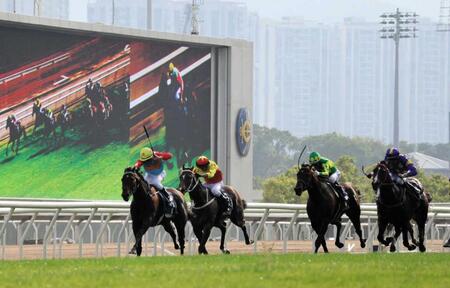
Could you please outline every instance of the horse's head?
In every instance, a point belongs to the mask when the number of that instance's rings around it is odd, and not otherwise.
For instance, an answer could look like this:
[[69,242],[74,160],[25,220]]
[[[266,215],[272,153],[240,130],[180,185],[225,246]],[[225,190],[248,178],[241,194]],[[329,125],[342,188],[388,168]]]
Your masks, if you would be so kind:
[[373,172],[373,180],[372,184],[375,186],[386,185],[393,185],[392,175],[387,165],[384,161],[380,161],[382,162],[378,163]]
[[185,165],[183,165],[183,167],[180,173],[179,180],[180,184],[179,189],[183,194],[191,192],[195,187],[198,183],[198,179],[194,172],[193,171],[193,167],[185,167]]
[[139,173],[136,169],[132,167],[129,167],[124,170],[124,173],[122,177],[122,193],[121,195],[124,200],[124,201],[128,201],[131,196],[135,194],[140,184],[140,177]]
[[308,164],[302,164],[298,172],[297,173],[297,181],[296,185],[294,189],[296,195],[301,196],[302,192],[310,188],[317,179],[317,178],[314,173],[313,168]]

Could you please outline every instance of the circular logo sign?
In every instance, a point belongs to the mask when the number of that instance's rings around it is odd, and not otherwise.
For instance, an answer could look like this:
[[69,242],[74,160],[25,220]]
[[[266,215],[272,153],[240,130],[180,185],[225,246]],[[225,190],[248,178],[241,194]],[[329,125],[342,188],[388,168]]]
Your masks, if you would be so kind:
[[238,149],[241,156],[246,156],[248,153],[250,148],[251,136],[251,123],[249,115],[249,112],[247,108],[241,108],[238,113],[238,115],[236,125],[236,136]]

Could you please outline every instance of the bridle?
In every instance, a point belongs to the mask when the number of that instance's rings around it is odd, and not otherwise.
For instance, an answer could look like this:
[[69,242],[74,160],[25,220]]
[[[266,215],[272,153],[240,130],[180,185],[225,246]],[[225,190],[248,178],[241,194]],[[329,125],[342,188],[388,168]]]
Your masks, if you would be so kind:
[[185,193],[189,193],[193,191],[198,185],[200,182],[200,181],[196,176],[195,178],[195,173],[193,171],[186,169],[185,169],[181,171],[181,175],[182,174],[186,172],[187,172],[193,175],[193,177],[191,179],[190,183],[185,191]]

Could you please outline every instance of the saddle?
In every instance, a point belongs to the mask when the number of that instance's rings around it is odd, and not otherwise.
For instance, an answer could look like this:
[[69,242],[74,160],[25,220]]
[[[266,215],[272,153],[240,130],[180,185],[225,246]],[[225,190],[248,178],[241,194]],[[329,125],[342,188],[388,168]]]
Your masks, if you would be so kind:
[[424,200],[423,197],[427,197],[425,198],[430,202],[432,201],[432,197],[429,193],[424,191],[423,185],[421,183],[418,179],[413,177],[409,177],[404,179],[406,186],[405,184],[406,191],[410,193],[414,193],[413,196],[415,196],[419,195],[420,200]]
[[172,218],[175,216],[177,208],[177,204],[172,194],[167,191],[166,188],[162,188],[165,190],[158,190],[155,186],[151,185],[153,187],[154,187],[157,192],[161,197],[160,197],[163,209],[164,215],[167,218]]

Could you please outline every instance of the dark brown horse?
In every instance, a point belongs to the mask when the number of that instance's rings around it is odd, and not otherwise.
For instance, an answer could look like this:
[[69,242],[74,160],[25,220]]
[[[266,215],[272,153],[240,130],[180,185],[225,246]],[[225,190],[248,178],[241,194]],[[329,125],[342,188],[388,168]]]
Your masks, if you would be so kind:
[[[180,190],[184,193],[189,193],[190,197],[193,202],[190,215],[190,219],[196,236],[199,242],[198,254],[208,254],[207,250],[205,245],[209,238],[212,228],[217,226],[221,231],[221,237],[220,250],[226,254],[231,253],[224,248],[224,244],[226,231],[225,217],[222,216],[223,212],[217,200],[200,182],[199,178],[192,170],[192,168],[187,168],[183,166],[180,176]],[[245,224],[244,215],[244,210],[246,207],[246,203],[235,189],[229,186],[224,186],[223,190],[233,202],[233,209],[229,218],[234,224],[242,229],[245,238],[245,242],[248,246],[254,242],[249,239]]]
[[[173,219],[169,219],[165,217],[161,195],[156,190],[153,186],[149,186],[140,173],[134,168],[129,167],[125,169],[122,179],[122,198],[127,202],[132,195],[133,197],[130,207],[132,222],[132,227],[136,242],[132,250],[136,252],[137,256],[140,256],[142,252],[142,239],[149,227],[153,227],[158,225],[162,225],[172,238],[175,249],[180,249],[180,254],[183,255],[185,246],[185,227],[188,217],[188,211],[181,192],[175,189],[167,188],[166,191],[172,194],[176,204],[177,208]],[[176,236],[172,224],[174,224],[177,231],[179,245],[176,241]]]
[[[307,204],[307,213],[311,223],[312,227],[317,234],[317,238],[315,242],[315,254],[322,244],[325,253],[329,252],[326,244],[325,237],[329,224],[336,225],[337,229],[335,244],[338,248],[342,248],[344,244],[340,242],[341,218],[344,212],[340,206],[340,200],[330,183],[320,179],[314,172],[313,168],[307,164],[303,164],[300,168],[297,174],[297,183],[294,189],[296,194],[300,197],[303,191],[308,191],[309,196]],[[362,238],[362,232],[360,222],[360,216],[361,212],[359,202],[359,192],[348,184],[344,186],[349,196],[349,208],[345,213],[349,218],[353,224],[360,239],[360,245],[364,249],[366,240]]]
[[[416,246],[408,242],[408,232],[412,235],[412,230],[410,220],[413,219],[417,223],[419,232],[419,249],[422,253],[426,251],[424,244],[424,237],[425,225],[427,220],[429,204],[427,198],[419,199],[414,192],[407,191],[405,187],[401,187],[394,183],[390,172],[386,164],[382,160],[375,168],[371,174],[365,174],[372,179],[372,185],[377,195],[378,233],[378,241],[386,246],[390,245],[391,252],[395,252],[395,243],[401,232],[403,236],[403,245],[410,250],[414,250]],[[384,239],[384,233],[389,222],[394,225],[396,232],[393,238]]]
[[11,143],[11,152],[18,154],[19,150],[21,137],[22,137],[23,135],[26,140],[27,136],[25,128],[21,125],[20,121],[16,120],[13,116],[8,116],[7,119],[5,129],[9,129],[9,139],[7,143],[5,151],[7,157],[8,155],[8,148]]

